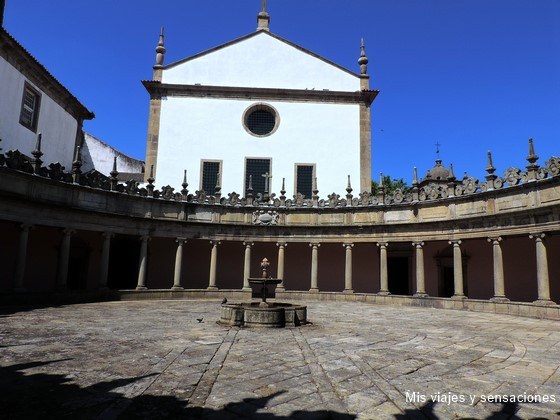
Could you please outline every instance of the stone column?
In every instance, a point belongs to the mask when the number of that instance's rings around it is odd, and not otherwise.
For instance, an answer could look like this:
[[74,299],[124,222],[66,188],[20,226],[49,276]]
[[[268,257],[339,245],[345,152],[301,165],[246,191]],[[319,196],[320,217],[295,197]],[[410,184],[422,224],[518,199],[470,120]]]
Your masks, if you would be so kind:
[[217,290],[216,281],[217,266],[218,246],[222,243],[219,241],[209,241],[212,247],[211,254],[210,268],[209,279],[209,283],[208,290]]
[[387,256],[387,252],[388,242],[381,242],[376,244],[380,249],[380,291],[377,293],[380,295],[389,295],[390,293],[388,287],[388,277]]
[[245,245],[244,266],[243,289],[245,291],[250,291],[251,289],[249,282],[250,274],[251,255],[251,251],[252,247],[255,244],[252,242],[243,242],[244,247]]
[[345,282],[344,293],[354,293],[353,287],[352,270],[352,249],[355,244],[349,243],[344,243],[342,247],[345,247]]
[[463,299],[467,297],[464,294],[463,280],[462,259],[461,249],[460,248],[461,240],[455,240],[453,241],[449,241],[449,244],[453,245],[453,256],[454,278],[454,295],[451,297],[454,299]]
[[172,290],[181,290],[185,289],[181,285],[182,265],[183,251],[183,247],[187,240],[188,239],[179,237],[176,240],[177,245],[176,254],[174,272],[174,279],[173,283]]
[[545,234],[543,233],[534,233],[529,236],[531,239],[535,239],[536,243],[537,274],[538,292],[538,299],[533,303],[543,305],[550,305],[555,303],[550,300],[550,288],[547,257],[546,246],[544,242]]
[[284,278],[285,251],[286,246],[287,248],[287,243],[283,242],[280,242],[276,244],[278,247],[278,261],[277,278],[281,280],[282,280],[282,282],[278,284],[277,289],[282,291],[286,289],[283,282]]
[[493,268],[494,290],[494,296],[490,301],[497,302],[507,302],[510,300],[505,297],[505,285],[504,278],[503,259],[502,252],[500,243],[503,239],[500,237],[491,237],[493,238],[488,238],[488,242],[492,243],[493,255]]
[[22,292],[25,291],[24,284],[24,280],[26,264],[27,248],[28,243],[29,231],[32,226],[27,224],[20,224],[20,231],[16,264],[14,282],[14,290]]
[[67,285],[69,258],[71,239],[71,235],[75,233],[75,230],[69,229],[63,229],[63,236],[60,247],[59,254],[59,263],[57,277],[56,288],[60,290],[66,289]]
[[98,284],[99,288],[103,289],[107,288],[108,276],[111,238],[115,235],[109,232],[102,233],[103,239],[101,258],[100,264],[99,275],[99,279]]
[[308,245],[312,248],[311,281],[311,285],[310,292],[319,292],[318,285],[318,249],[321,245],[318,243],[311,243]]
[[148,235],[140,236],[141,244],[139,263],[138,281],[137,285],[136,290],[147,290],[146,283],[147,261],[147,256],[148,242],[150,238]]
[[419,241],[417,242],[413,242],[412,244],[415,249],[416,265],[416,293],[413,295],[416,297],[427,297],[428,295],[425,290],[425,280],[424,257],[423,250],[424,242]]

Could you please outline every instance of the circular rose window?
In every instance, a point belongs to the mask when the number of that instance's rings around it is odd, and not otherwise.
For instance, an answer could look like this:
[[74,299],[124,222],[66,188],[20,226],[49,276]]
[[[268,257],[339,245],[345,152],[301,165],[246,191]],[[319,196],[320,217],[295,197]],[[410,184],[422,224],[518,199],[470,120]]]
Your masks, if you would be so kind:
[[261,137],[269,136],[275,132],[279,123],[279,119],[277,111],[271,106],[264,104],[254,104],[245,111],[243,118],[243,125],[247,132],[254,136]]

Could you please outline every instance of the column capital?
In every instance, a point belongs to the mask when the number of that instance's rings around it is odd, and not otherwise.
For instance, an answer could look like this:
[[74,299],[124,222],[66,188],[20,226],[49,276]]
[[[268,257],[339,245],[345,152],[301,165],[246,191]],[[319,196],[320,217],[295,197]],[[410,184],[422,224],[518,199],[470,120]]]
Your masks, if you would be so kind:
[[217,246],[221,245],[221,241],[211,240],[208,242],[213,246]]
[[487,241],[492,243],[493,245],[498,244],[504,239],[500,236],[496,236],[494,237],[489,237],[488,236]]
[[177,237],[175,240],[175,242],[182,245],[186,243],[187,243],[188,239],[184,237]]
[[19,229],[23,231],[29,231],[29,230],[34,228],[34,225],[25,223],[21,223],[19,226]]
[[455,247],[459,247],[457,246],[461,245],[462,241],[460,240],[449,240],[448,242],[449,244],[454,246]]
[[529,236],[530,239],[534,239],[538,242],[542,241],[545,237],[547,235],[543,232],[534,232],[536,233],[531,233]]
[[71,228],[64,228],[62,231],[63,234],[66,235],[72,235],[76,233],[76,230]]
[[320,247],[322,245],[319,243],[309,243],[309,246],[315,249]]
[[104,239],[110,239],[114,237],[115,235],[114,233],[110,232],[102,232],[101,235]]
[[288,245],[288,243],[286,242],[278,242],[277,241],[276,246],[281,247],[287,247]]
[[248,248],[251,248],[254,244],[254,242],[246,241],[244,241],[243,244],[245,246]]
[[143,241],[147,242],[151,239],[149,235],[143,235],[139,237],[139,240],[145,242]]
[[417,248],[421,248],[423,247],[425,243],[422,241],[413,241],[412,244],[413,247]]
[[378,247],[383,248],[387,248],[389,244],[388,242],[378,242],[377,245]]
[[350,248],[354,247],[354,244],[352,243],[343,243],[342,246],[346,248]]

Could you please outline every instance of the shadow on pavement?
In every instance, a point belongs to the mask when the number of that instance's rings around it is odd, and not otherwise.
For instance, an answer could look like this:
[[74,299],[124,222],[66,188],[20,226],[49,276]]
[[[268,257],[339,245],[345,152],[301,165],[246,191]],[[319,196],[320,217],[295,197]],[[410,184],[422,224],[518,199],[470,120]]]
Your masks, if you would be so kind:
[[0,417],[4,419],[112,419],[196,419],[200,418],[213,419],[247,418],[267,420],[271,419],[326,419],[347,420],[356,419],[354,415],[344,414],[326,410],[312,411],[295,411],[288,416],[279,416],[269,413],[257,413],[258,410],[265,408],[271,399],[283,393],[279,392],[263,398],[247,399],[240,402],[230,403],[222,409],[218,410],[196,407],[187,407],[187,402],[172,396],[160,396],[142,395],[128,399],[114,390],[134,383],[152,375],[100,382],[84,388],[72,383],[65,375],[48,373],[25,373],[29,369],[39,369],[44,366],[69,359],[44,362],[33,362],[0,367],[0,406],[2,410]]
[[[356,419],[355,415],[326,410],[310,411],[294,411],[288,417],[258,411],[265,408],[272,399],[287,391],[280,391],[266,397],[258,398],[249,398],[242,401],[229,403],[223,409],[217,410],[201,407],[187,406],[187,401],[171,396],[142,395],[127,399],[121,392],[113,391],[155,375],[150,375],[99,382],[84,388],[72,383],[65,375],[48,373],[28,373],[24,371],[72,359],[62,359],[45,362],[33,362],[0,367],[0,403],[2,419],[29,419],[33,418],[50,419],[135,419],[139,418],[154,419],[218,419],[249,418],[258,420],[289,419],[326,419],[347,420]],[[418,409],[405,410],[404,414],[394,415],[396,420],[415,419],[440,419],[434,412],[435,402],[428,402]],[[515,414],[519,408],[517,403],[503,403],[501,409],[486,418],[487,420],[508,419],[521,419]]]

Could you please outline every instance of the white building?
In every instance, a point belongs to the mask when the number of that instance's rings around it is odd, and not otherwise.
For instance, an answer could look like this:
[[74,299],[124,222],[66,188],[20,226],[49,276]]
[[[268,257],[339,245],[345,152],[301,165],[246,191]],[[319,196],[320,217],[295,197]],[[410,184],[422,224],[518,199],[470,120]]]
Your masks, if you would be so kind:
[[83,105],[22,46],[2,27],[0,27],[0,139],[2,139],[0,146],[4,153],[15,148],[29,157],[35,148],[38,133],[42,133],[43,162],[59,162],[69,170],[72,164],[76,146],[82,144],[82,121],[94,118],[94,114]]
[[370,191],[371,175],[371,139],[370,106],[378,92],[370,90],[366,55],[362,44],[359,75],[269,32],[269,15],[264,9],[258,16],[258,27],[256,32],[171,64],[162,65],[165,52],[163,31],[158,46],[153,80],[143,82],[151,97],[146,159],[146,178],[152,166],[157,185],[179,185],[186,168],[190,190],[203,190],[212,195],[218,182],[224,194],[233,191],[246,195],[250,176],[254,194],[265,192],[266,173],[272,176],[269,192],[281,192],[283,178],[288,197],[299,192],[310,198],[315,176],[322,194],[333,192],[342,193],[347,186],[347,175],[351,176],[354,190]]
[[123,153],[87,132],[84,132],[84,141],[81,150],[81,156],[82,164],[81,169],[84,173],[95,170],[107,176],[112,172],[116,157],[116,163],[119,174],[118,179],[125,181],[132,179],[142,182],[144,174],[144,162],[129,156]]

